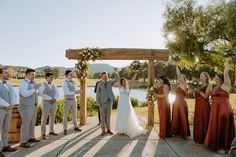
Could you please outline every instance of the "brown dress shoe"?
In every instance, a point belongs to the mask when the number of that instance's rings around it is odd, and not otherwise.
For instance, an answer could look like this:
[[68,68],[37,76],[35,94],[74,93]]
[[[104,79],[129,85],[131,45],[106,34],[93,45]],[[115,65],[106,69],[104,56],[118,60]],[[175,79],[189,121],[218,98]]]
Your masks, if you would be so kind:
[[80,131],[78,132],[83,131],[77,127],[73,129],[75,130],[73,131]]
[[43,133],[41,139],[46,139],[46,135],[44,134]]
[[108,134],[113,135],[113,133],[109,128],[107,131]]
[[29,148],[31,146],[27,143],[21,143],[20,146],[24,148]]
[[34,139],[29,139],[28,142],[40,142],[40,140]]
[[12,148],[11,146],[5,146],[7,147],[2,147],[2,151],[5,152],[13,152],[17,150],[16,148]]
[[67,130],[64,130],[63,134],[66,135],[67,135]]
[[54,132],[50,132],[49,135],[57,136],[58,134]]
[[102,131],[101,136],[107,135],[106,134],[106,132],[104,131]]
[[5,157],[4,153],[2,152],[0,152],[0,157]]

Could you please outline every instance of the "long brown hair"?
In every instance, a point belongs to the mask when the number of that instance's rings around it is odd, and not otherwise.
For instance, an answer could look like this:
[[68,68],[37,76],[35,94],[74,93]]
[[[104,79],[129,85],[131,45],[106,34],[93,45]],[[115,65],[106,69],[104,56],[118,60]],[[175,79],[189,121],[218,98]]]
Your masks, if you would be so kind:
[[205,71],[200,73],[205,75],[206,78],[207,76],[206,83],[209,84],[210,80],[210,75],[206,72]]

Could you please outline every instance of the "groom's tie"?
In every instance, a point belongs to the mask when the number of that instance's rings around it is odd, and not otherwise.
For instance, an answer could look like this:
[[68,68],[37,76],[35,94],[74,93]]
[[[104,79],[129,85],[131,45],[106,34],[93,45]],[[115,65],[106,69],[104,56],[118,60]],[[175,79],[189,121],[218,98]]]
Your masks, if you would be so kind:
[[105,87],[107,87],[107,81],[105,81]]

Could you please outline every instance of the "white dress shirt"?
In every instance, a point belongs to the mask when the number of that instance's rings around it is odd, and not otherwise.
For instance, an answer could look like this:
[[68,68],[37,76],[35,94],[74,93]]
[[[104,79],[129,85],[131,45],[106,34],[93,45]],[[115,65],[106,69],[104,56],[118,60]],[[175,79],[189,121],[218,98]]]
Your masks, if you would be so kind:
[[[27,81],[30,83],[30,80],[26,79],[27,80],[25,81],[22,81],[22,82],[19,87],[19,93],[24,97],[28,97],[35,93],[36,92],[37,94],[37,90],[34,89],[34,88],[30,90],[28,90],[28,84],[26,81]],[[29,85],[33,86],[33,84],[31,84]]]
[[[41,87],[40,87],[38,91],[39,95],[44,99],[42,100],[52,100],[53,98],[48,95],[43,93],[46,88],[44,84],[44,82]],[[50,89],[54,88],[52,86],[54,85],[56,90],[55,93],[55,99],[58,99],[59,97],[59,93],[57,88],[56,85],[52,84],[49,84],[47,83]]]
[[[10,99],[11,97],[10,104],[0,97],[0,106],[7,107],[9,107],[11,105],[15,105],[17,102],[17,95],[12,85],[8,83],[4,83],[3,86],[4,84],[4,88],[5,86],[7,90],[10,91],[11,94]],[[2,79],[1,81],[0,79],[0,83],[3,83]]]
[[[67,85],[67,81],[65,80],[64,79],[63,86],[64,94],[67,95],[75,95],[76,93],[75,92],[71,92],[68,87]],[[74,86],[76,91],[78,90],[76,83],[77,82],[72,81],[74,82]],[[71,84],[72,86],[72,82],[68,82]],[[69,80],[68,79],[68,81],[69,81]]]

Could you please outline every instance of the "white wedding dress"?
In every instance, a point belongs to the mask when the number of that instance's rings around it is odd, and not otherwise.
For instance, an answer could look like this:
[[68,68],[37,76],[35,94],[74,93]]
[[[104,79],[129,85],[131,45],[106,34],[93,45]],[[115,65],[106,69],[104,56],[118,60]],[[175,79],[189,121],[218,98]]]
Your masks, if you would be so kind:
[[129,136],[131,139],[138,136],[142,134],[146,134],[147,130],[143,128],[139,125],[139,121],[135,113],[132,105],[130,99],[130,89],[121,87],[119,90],[120,90],[120,94],[118,103],[117,112],[117,116],[115,130],[119,133],[123,133]]

